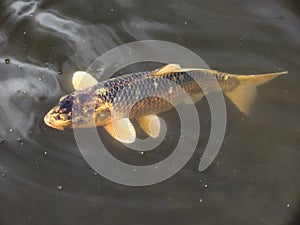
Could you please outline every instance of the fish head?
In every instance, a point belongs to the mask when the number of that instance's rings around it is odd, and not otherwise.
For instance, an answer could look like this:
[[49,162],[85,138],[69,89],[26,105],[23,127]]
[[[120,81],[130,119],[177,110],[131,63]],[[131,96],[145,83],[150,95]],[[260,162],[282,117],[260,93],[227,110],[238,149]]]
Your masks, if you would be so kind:
[[49,126],[58,130],[70,129],[71,128],[88,128],[97,126],[101,126],[107,124],[110,120],[111,116],[110,109],[108,103],[98,96],[93,95],[84,91],[78,91],[60,98],[59,103],[55,106],[48,112],[44,118],[45,124]]
[[49,126],[58,130],[62,130],[70,128],[72,128],[72,109],[74,97],[73,95],[66,95],[61,98],[58,104],[58,105],[55,106],[45,115],[44,120],[45,124]]

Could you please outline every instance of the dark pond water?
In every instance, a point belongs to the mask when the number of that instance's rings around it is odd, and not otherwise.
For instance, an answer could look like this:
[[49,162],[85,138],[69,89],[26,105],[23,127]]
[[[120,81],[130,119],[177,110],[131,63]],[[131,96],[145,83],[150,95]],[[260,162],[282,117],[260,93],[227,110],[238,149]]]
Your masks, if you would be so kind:
[[[124,224],[223,224],[276,225],[299,224],[300,216],[300,123],[299,87],[300,77],[300,5],[299,1],[283,0],[266,1],[260,0],[243,1],[222,0],[204,1],[188,0],[184,1],[92,0],[77,0],[61,1],[55,0],[5,1],[0,2],[0,194],[0,225],[21,224]],[[249,74],[288,70],[288,76],[278,78],[260,87],[250,118],[244,116],[226,99],[228,119],[226,133],[221,150],[213,164],[203,172],[197,171],[198,163],[209,136],[209,111],[205,100],[197,104],[203,126],[199,144],[193,157],[181,171],[166,181],[148,187],[127,187],[109,181],[94,172],[81,156],[71,131],[60,132],[45,126],[43,120],[44,115],[58,100],[61,96],[72,91],[71,78],[73,72],[80,69],[85,70],[97,57],[116,46],[133,41],[149,39],[163,40],[183,45],[201,56],[210,67],[227,72]],[[163,114],[170,129],[170,133],[164,144],[165,151],[148,152],[143,155],[127,151],[104,132],[102,134],[110,143],[114,155],[137,163],[161,160],[170,153],[180,126],[174,122],[178,118],[174,110]]]

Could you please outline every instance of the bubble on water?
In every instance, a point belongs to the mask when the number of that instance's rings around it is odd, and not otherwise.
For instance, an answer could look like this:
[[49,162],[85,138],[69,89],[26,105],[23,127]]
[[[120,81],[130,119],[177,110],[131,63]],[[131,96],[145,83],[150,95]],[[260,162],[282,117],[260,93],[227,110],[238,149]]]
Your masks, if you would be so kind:
[[43,154],[46,155],[49,153],[46,151],[45,150]]
[[0,144],[3,143],[4,143],[4,139],[0,138]]
[[97,176],[98,174],[95,170],[93,173],[94,176]]
[[16,139],[18,142],[21,142],[22,140],[20,137]]
[[63,186],[61,185],[57,185],[57,189],[60,190],[64,189],[63,188]]
[[58,75],[62,75],[62,71],[58,71]]
[[1,177],[6,177],[7,176],[7,172],[1,172]]
[[208,188],[208,184],[206,184],[202,187],[207,188]]
[[13,129],[11,128],[10,127],[9,132],[13,132]]
[[202,203],[203,201],[203,199],[199,199],[199,202]]
[[10,59],[6,58],[8,59],[5,59],[5,64],[9,64],[10,63]]
[[290,207],[290,204],[287,204],[286,207]]
[[140,151],[139,154],[144,155],[145,152],[144,151]]

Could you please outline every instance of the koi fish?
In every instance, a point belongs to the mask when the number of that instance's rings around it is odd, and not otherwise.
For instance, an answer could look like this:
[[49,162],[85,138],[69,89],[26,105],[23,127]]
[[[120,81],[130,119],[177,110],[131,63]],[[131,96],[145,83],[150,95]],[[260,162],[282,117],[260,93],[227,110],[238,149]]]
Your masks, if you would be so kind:
[[[288,72],[280,72],[256,75],[237,75],[220,72],[215,70],[201,69],[184,69],[176,64],[169,64],[156,70],[129,74],[99,82],[88,73],[80,71],[74,73],[72,81],[75,91],[72,93],[60,98],[59,103],[50,110],[44,118],[45,124],[58,130],[78,128],[87,128],[97,126],[103,126],[108,133],[117,140],[124,143],[131,143],[135,141],[136,137],[136,131],[130,120],[135,118],[145,133],[154,138],[159,136],[161,124],[157,114],[164,112],[174,107],[167,99],[171,99],[173,103],[178,104],[182,102],[191,103],[197,102],[203,98],[205,94],[216,90],[215,80],[220,88],[223,92],[243,114],[250,115],[250,108],[256,96],[256,87]],[[188,99],[183,98],[178,89],[183,89],[191,97]],[[201,89],[199,86],[192,77],[199,77],[201,81]]]

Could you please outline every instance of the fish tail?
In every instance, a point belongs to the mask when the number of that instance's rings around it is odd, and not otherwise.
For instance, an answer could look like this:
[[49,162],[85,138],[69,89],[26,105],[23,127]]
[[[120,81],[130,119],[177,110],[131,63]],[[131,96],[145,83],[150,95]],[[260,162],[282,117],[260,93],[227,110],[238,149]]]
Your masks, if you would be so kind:
[[287,74],[289,72],[285,71],[284,72],[270,73],[266,74],[252,75],[230,75],[232,76],[239,81],[239,83],[236,87],[229,91],[225,93],[230,100],[235,104],[240,111],[246,115],[249,115],[251,106],[252,105],[257,93],[257,91],[256,87],[261,85],[281,75]]

